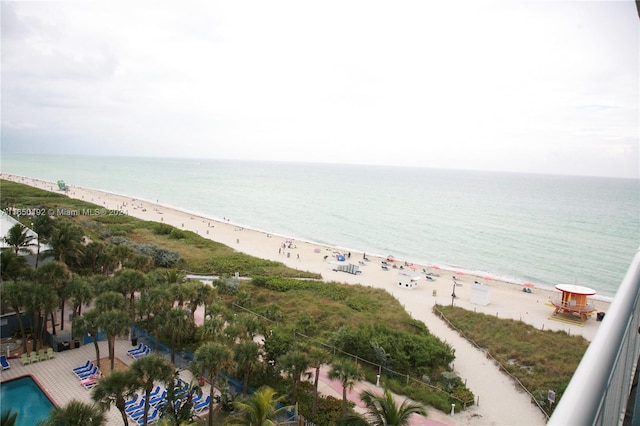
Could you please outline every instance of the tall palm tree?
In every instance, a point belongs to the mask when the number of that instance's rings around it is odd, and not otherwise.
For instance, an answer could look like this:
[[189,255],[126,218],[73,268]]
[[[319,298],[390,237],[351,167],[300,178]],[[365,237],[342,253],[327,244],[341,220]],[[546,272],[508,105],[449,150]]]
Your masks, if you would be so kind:
[[328,374],[328,378],[332,380],[336,379],[341,382],[343,389],[342,417],[345,417],[347,413],[347,390],[352,390],[357,381],[358,381],[362,378],[362,374],[357,365],[349,361],[341,361],[334,364]]
[[21,282],[16,281],[3,283],[0,287],[0,300],[9,305],[15,312],[22,338],[22,346],[23,352],[27,352],[27,340],[21,310],[28,305],[30,297],[30,291],[33,287],[33,283],[29,282]]
[[82,245],[83,233],[80,227],[71,221],[57,219],[56,226],[49,240],[50,249],[47,254],[52,254],[57,260],[71,266],[76,264],[82,252]]
[[25,257],[15,254],[14,250],[5,249],[0,252],[0,283],[9,280],[16,280],[27,275],[29,270],[27,261]]
[[287,375],[292,382],[292,390],[291,394],[292,404],[297,403],[297,388],[302,376],[308,368],[310,364],[310,361],[306,354],[300,351],[291,351],[279,357],[277,363],[280,367]]
[[124,310],[126,307],[126,301],[124,297],[119,293],[114,291],[108,291],[101,294],[96,298],[95,303],[95,308],[102,312],[115,309],[120,310]]
[[33,228],[37,235],[36,241],[37,249],[35,267],[37,269],[39,264],[39,260],[41,256],[40,252],[42,243],[48,242],[54,230],[54,220],[48,215],[40,215],[35,218],[33,224]]
[[101,426],[106,424],[105,416],[102,410],[95,404],[89,404],[76,400],[72,400],[63,407],[54,407],[48,419],[38,425],[47,426]]
[[30,253],[30,247],[34,246],[33,240],[35,239],[35,236],[29,233],[29,229],[20,223],[17,223],[9,229],[6,236],[3,238],[5,243],[12,248],[15,254],[24,253]]
[[115,365],[115,340],[117,336],[123,334],[127,329],[130,323],[129,314],[123,310],[113,309],[99,313],[98,319],[98,324],[101,330],[104,331],[107,336],[110,365],[112,371]]
[[[407,426],[410,424],[409,419],[413,414],[425,416],[427,414],[424,406],[406,399],[398,406],[393,394],[386,388],[382,395],[377,395],[368,390],[361,392],[360,397],[365,404],[368,410],[364,417],[366,424],[373,426],[385,426],[389,425],[398,426]],[[359,416],[353,416],[343,424],[349,424],[354,426],[357,424],[363,424],[358,419],[364,419]]]
[[146,315],[147,329],[149,330],[153,329],[153,333],[155,338],[155,351],[158,351],[159,345],[159,328],[161,324],[158,318],[165,311],[171,308],[172,300],[170,297],[167,287],[164,285],[155,285],[142,293],[138,301],[139,311],[141,315]]
[[132,397],[136,389],[135,379],[129,370],[115,370],[105,377],[101,379],[93,389],[91,395],[92,400],[100,405],[103,411],[107,412],[112,404],[120,411],[125,426],[128,426],[128,417],[125,412],[125,404],[126,400]]
[[312,347],[306,350],[309,357],[310,365],[312,367],[315,369],[314,380],[314,392],[312,406],[312,415],[315,417],[317,413],[318,403],[318,397],[319,393],[318,390],[320,373],[320,369],[323,364],[328,363],[331,359],[331,355],[326,351],[322,349],[316,347]]
[[195,312],[200,305],[204,305],[211,297],[212,288],[200,281],[194,280],[185,284],[188,290],[189,294],[189,298],[187,303],[192,317],[192,319],[195,323]]
[[[36,272],[36,280],[53,288],[58,296],[58,302],[61,309],[61,330],[64,330],[64,314],[65,302],[69,292],[69,284],[72,278],[72,274],[66,264],[54,260],[39,268]],[[56,319],[55,310],[51,310],[52,330],[52,334],[56,336],[56,331],[55,327]]]
[[100,369],[100,351],[98,341],[98,334],[100,331],[100,324],[99,320],[100,312],[98,309],[94,309],[81,316],[74,318],[72,322],[72,334],[76,337],[83,337],[88,334],[91,336],[96,354],[96,366]]
[[197,349],[194,355],[194,359],[191,365],[191,370],[196,377],[206,377],[210,384],[210,400],[208,422],[209,426],[212,426],[213,416],[214,395],[215,380],[220,372],[229,366],[232,356],[228,348],[218,343],[206,343]]
[[238,370],[242,372],[243,382],[242,393],[243,397],[247,395],[248,384],[251,371],[260,364],[259,359],[259,354],[260,346],[256,343],[252,341],[243,341],[233,346],[234,360],[238,366]]
[[143,425],[146,426],[149,412],[149,404],[150,394],[153,389],[155,381],[159,381],[169,385],[173,380],[174,367],[163,358],[155,354],[151,354],[136,360],[130,365],[130,370],[134,377],[137,384],[136,387],[144,390],[145,394]]
[[185,310],[179,307],[175,307],[167,311],[162,315],[160,328],[169,338],[169,342],[171,350],[171,362],[175,364],[175,352],[176,346],[180,344],[183,338],[191,336],[194,332],[195,326],[189,313]]
[[[33,334],[33,345],[32,350],[36,352],[38,344],[43,338],[46,327],[46,318],[56,309],[58,301],[57,295],[54,289],[46,284],[35,283],[30,288],[28,295],[27,303],[25,307],[27,311],[32,312],[33,316],[32,324]],[[43,318],[42,322],[39,318]]]
[[87,279],[78,275],[74,274],[72,280],[69,284],[69,294],[73,309],[74,317],[82,315],[82,306],[88,304],[93,299],[94,295],[93,288]]
[[132,321],[135,321],[135,293],[144,289],[148,283],[145,275],[139,271],[129,269],[125,269],[117,272],[114,276],[113,282],[114,284],[114,289],[123,295],[129,302],[129,308]]
[[279,414],[287,408],[283,407],[278,410],[276,407],[282,398],[276,398],[276,392],[268,386],[263,386],[251,396],[243,400],[234,402],[236,409],[240,412],[240,416],[229,420],[228,425],[267,426],[277,426],[276,419]]

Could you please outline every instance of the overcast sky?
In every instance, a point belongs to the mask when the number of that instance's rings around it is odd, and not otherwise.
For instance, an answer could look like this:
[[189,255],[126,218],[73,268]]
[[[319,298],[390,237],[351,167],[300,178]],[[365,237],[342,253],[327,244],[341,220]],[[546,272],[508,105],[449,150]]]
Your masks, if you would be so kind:
[[639,177],[639,17],[633,1],[374,1],[100,1],[2,2],[2,152],[26,152],[358,163],[609,176]]

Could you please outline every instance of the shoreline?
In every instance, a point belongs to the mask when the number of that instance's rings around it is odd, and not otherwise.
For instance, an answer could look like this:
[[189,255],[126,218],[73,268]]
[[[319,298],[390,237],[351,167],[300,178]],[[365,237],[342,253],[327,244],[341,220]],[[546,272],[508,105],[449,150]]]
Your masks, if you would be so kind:
[[[209,216],[205,213],[174,205],[137,197],[131,195],[118,193],[103,189],[88,188],[74,185],[67,185],[71,189],[93,191],[116,198],[128,199],[154,206],[183,213],[206,221],[224,225],[230,225],[240,229],[287,240],[294,240],[303,243],[322,247],[331,250],[355,253],[361,255],[365,252],[359,248],[352,248],[330,243],[320,242],[310,239],[275,233],[246,224],[239,223],[224,217]],[[468,269],[462,266],[456,266],[445,264],[428,264],[424,262],[407,259],[398,259],[399,261],[417,265],[428,269],[434,266],[441,270],[453,273],[460,271],[467,275],[479,278],[490,277],[492,281],[496,281],[520,287],[526,281],[478,269]],[[0,178],[22,183],[42,189],[63,194],[57,188],[57,183],[27,176],[4,173],[0,173]],[[613,297],[596,294],[591,299],[609,304],[613,301]],[[556,292],[555,288],[544,284],[535,283],[537,289],[552,292]],[[369,257],[384,260],[387,255],[380,253],[366,252]],[[128,206],[116,206],[116,209]],[[30,181],[38,185],[30,184]],[[146,218],[144,220],[155,220]],[[568,283],[556,283],[560,284],[570,284]],[[20,182],[21,178],[25,182]],[[47,189],[47,185],[52,186]],[[123,211],[128,209],[122,208]],[[205,238],[210,238],[204,235]]]
[[[226,245],[238,251],[257,257],[281,262],[292,268],[320,273],[325,281],[333,281],[348,284],[358,284],[384,289],[394,296],[411,316],[424,322],[432,333],[455,348],[454,370],[464,380],[481,403],[453,417],[454,424],[545,424],[544,416],[530,401],[530,396],[516,388],[512,380],[503,373],[477,349],[451,329],[430,310],[434,304],[446,305],[451,303],[469,310],[522,321],[539,329],[565,331],[572,335],[580,335],[591,341],[600,326],[594,315],[582,325],[568,324],[550,319],[554,308],[547,305],[554,294],[560,294],[557,290],[534,286],[532,293],[523,292],[523,286],[491,275],[476,275],[462,269],[436,269],[431,265],[416,265],[420,275],[417,287],[410,289],[398,285],[400,268],[381,269],[381,262],[387,257],[367,253],[368,262],[363,260],[363,251],[352,251],[350,261],[359,266],[362,273],[357,275],[334,271],[329,262],[332,253],[346,251],[339,247],[282,236],[239,225],[229,220],[218,220],[184,209],[104,191],[72,186],[66,195],[112,209],[128,210],[128,214],[139,219],[160,222],[193,232]],[[1,178],[58,193],[57,184],[43,180],[3,173]],[[474,282],[480,283],[490,288],[490,302],[484,306],[472,301]],[[610,301],[591,298],[598,311],[606,311]],[[293,241],[295,248],[282,249],[283,241]],[[422,269],[439,276],[433,276],[434,281],[428,281]],[[404,259],[395,262],[404,267]],[[452,290],[456,295],[456,299],[451,298]]]

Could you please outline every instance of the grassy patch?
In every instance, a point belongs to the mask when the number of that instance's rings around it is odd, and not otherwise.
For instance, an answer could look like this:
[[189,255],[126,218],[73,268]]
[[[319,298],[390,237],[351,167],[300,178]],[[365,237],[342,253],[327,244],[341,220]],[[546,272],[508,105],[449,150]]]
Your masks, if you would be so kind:
[[590,342],[580,336],[570,336],[563,331],[540,330],[526,323],[510,319],[501,319],[494,316],[470,311],[458,307],[444,306],[436,306],[433,310],[442,312],[452,325],[461,331],[478,346],[488,351],[505,369],[519,380],[537,400],[540,405],[550,413],[551,409],[546,399],[548,390],[555,390],[557,403],[560,399]]

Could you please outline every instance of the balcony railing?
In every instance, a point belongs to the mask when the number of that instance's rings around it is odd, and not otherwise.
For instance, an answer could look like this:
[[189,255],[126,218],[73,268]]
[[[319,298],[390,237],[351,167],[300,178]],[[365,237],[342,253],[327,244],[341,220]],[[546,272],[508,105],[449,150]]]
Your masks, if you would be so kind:
[[633,381],[636,374],[640,347],[640,249],[635,255],[629,268],[603,320],[599,330],[589,346],[553,414],[549,420],[548,425],[564,426],[571,425],[595,425],[602,426],[630,424],[636,410],[635,420],[640,420],[640,407],[635,404],[631,394]]

